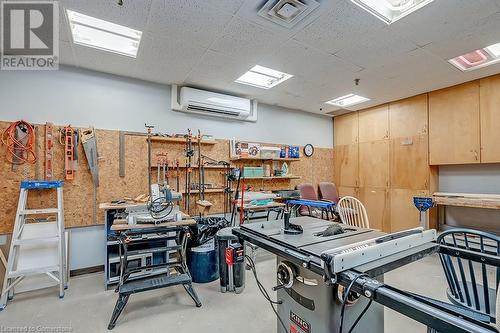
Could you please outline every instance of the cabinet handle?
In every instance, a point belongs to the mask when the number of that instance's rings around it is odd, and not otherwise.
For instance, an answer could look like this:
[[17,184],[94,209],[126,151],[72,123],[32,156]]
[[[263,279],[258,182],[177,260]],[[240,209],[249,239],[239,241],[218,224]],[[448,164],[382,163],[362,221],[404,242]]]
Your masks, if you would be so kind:
[[478,154],[477,150],[474,150],[474,154],[476,162],[478,159]]

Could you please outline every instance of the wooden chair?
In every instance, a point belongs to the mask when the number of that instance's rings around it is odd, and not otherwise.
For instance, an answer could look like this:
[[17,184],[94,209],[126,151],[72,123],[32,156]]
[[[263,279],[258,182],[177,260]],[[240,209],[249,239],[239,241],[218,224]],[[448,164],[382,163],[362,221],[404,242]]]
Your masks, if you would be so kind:
[[369,228],[369,222],[367,214],[366,209],[362,203],[356,198],[349,196],[345,196],[340,199],[337,204],[337,211],[340,217],[341,222],[345,224],[357,227],[364,228]]
[[[497,290],[500,279],[500,267],[493,265],[440,253],[440,259],[448,285],[447,294],[448,298],[452,303],[473,311],[488,318],[490,323],[496,323],[496,306]],[[469,229],[458,228],[443,232],[437,239],[437,244],[461,249],[473,252],[478,252],[494,256],[500,256],[500,237],[486,232]]]

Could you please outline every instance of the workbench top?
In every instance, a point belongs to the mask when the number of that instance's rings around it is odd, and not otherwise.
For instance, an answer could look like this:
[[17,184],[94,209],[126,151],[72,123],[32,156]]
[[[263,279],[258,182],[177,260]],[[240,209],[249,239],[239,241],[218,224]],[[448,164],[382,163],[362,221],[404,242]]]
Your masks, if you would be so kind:
[[455,193],[437,192],[432,195],[433,200],[436,205],[451,206],[464,207],[479,208],[496,209],[500,209],[500,195],[492,194],[482,194],[460,193]]
[[189,219],[184,219],[180,221],[163,223],[155,225],[156,224],[138,224],[134,225],[124,224],[114,224],[110,227],[112,231],[124,231],[133,229],[136,230],[140,230],[158,228],[169,228],[182,226],[186,226],[195,225],[196,223],[195,219],[187,218]]

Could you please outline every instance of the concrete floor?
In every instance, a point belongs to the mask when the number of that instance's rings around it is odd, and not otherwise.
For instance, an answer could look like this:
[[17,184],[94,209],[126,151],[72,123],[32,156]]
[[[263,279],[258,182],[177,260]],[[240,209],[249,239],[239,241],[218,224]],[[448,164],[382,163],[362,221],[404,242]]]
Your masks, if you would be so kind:
[[[194,284],[203,304],[202,308],[196,308],[181,286],[132,295],[113,332],[174,332],[178,333],[217,332],[276,332],[276,319],[268,304],[259,292],[252,274],[248,273],[245,291],[240,295],[220,293],[218,281],[204,285]],[[117,295],[112,291],[103,291],[103,273],[98,273],[73,278],[64,299],[58,300],[56,288],[18,294],[5,310],[0,312],[0,330],[9,327],[27,326],[42,327],[71,327],[65,332],[105,332]],[[403,289],[439,299],[445,299],[446,288],[438,258],[433,256],[408,265],[386,275],[386,283]],[[426,332],[426,328],[420,324],[387,309],[385,316],[385,332],[390,333],[396,332],[415,333]],[[259,277],[268,290],[275,284],[275,258],[259,249],[257,269]]]

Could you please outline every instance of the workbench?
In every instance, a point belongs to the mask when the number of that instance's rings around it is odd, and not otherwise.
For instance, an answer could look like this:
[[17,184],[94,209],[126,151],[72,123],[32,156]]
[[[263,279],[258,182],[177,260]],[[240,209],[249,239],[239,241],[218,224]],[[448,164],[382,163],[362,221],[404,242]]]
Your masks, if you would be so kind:
[[[118,254],[119,250],[119,243],[116,238],[119,232],[128,230],[153,229],[167,224],[164,224],[156,226],[152,224],[129,225],[125,219],[115,216],[125,212],[126,208],[143,204],[145,203],[136,203],[128,202],[119,204],[107,203],[101,203],[98,207],[104,211],[105,254],[104,269],[104,285],[106,290],[115,287],[119,280],[119,258]],[[171,227],[176,226],[187,226],[196,224],[196,222],[192,219],[187,214],[183,213],[183,220],[178,222],[171,222],[167,225]],[[138,247],[146,249],[155,247],[155,241],[150,244],[145,244]],[[157,260],[162,254],[153,251],[152,258]],[[138,262],[141,255],[144,260],[149,260],[144,253],[136,256]]]
[[446,207],[448,206],[459,207],[476,208],[497,210],[500,209],[500,195],[492,194],[482,194],[460,193],[437,192],[432,195],[432,200],[438,209],[439,227],[445,229],[452,227],[446,224]]
[[120,315],[132,294],[178,285],[182,285],[197,307],[202,305],[192,285],[192,279],[186,261],[187,240],[191,237],[191,231],[189,227],[197,223],[191,219],[181,220],[181,221],[164,223],[155,225],[151,224],[146,225],[112,224],[109,237],[118,242],[119,274],[119,281],[116,290],[118,298],[107,329],[113,329]]
[[[255,213],[262,212],[266,212],[266,220],[269,221],[269,217],[271,212],[277,212],[276,220],[278,220],[282,214],[286,205],[284,203],[276,202],[272,202],[264,205],[258,205],[244,204],[243,207],[244,222],[248,223],[252,220],[260,219],[265,216],[254,216]],[[239,202],[236,207],[238,212],[240,212],[242,208]]]
[[285,201],[290,212],[293,212],[296,217],[300,216],[299,213],[299,209],[303,206],[307,207],[309,211],[309,217],[314,215],[311,209],[319,209],[321,212],[321,219],[329,220],[331,212],[331,218],[334,219],[335,215],[334,211],[335,203],[329,201],[317,200],[295,199]]

